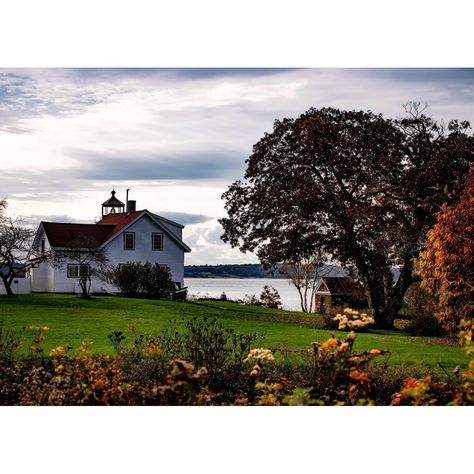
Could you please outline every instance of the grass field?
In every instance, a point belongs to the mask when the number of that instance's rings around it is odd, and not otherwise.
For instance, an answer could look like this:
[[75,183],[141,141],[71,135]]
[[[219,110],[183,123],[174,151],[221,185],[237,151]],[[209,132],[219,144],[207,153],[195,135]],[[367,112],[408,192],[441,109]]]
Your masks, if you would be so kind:
[[[343,338],[347,333],[316,329],[319,315],[251,307],[228,302],[172,302],[104,296],[86,300],[74,295],[35,294],[10,297],[0,296],[0,317],[6,329],[24,330],[22,351],[26,353],[34,335],[30,326],[48,326],[47,340],[44,345],[46,350],[67,343],[77,348],[84,339],[92,340],[91,349],[96,352],[113,353],[113,347],[106,336],[112,331],[123,331],[127,337],[127,342],[131,342],[133,335],[129,329],[129,324],[135,324],[137,332],[149,335],[156,335],[174,319],[187,319],[197,316],[215,317],[225,326],[242,333],[257,333],[265,338],[257,345],[274,349],[283,348],[307,348],[315,341],[322,342],[334,333]],[[389,364],[423,365],[436,368],[440,362],[447,370],[459,365],[464,366],[469,360],[461,346],[442,344],[439,340],[419,337],[413,337],[397,331],[373,331],[358,335],[355,348],[361,350],[376,348],[389,349],[392,353]]]

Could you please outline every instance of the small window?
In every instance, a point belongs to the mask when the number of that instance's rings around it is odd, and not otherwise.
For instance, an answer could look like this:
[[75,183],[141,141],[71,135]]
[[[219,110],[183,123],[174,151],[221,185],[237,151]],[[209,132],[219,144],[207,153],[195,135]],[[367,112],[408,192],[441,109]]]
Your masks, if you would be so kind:
[[90,267],[89,265],[69,264],[67,266],[67,277],[70,278],[79,278],[85,276],[89,276],[90,272]]
[[124,234],[124,250],[135,250],[135,233],[129,232],[125,233]]
[[45,239],[41,239],[41,254],[44,254],[45,252]]
[[152,236],[152,250],[155,251],[162,251],[163,249],[163,234],[159,233],[153,233]]
[[79,276],[79,265],[75,265],[69,264],[67,267],[67,277],[70,278],[78,278]]
[[157,264],[158,267],[164,270],[168,270],[168,265],[164,264]]
[[82,277],[91,275],[90,274],[90,267],[87,263],[86,265],[80,265],[80,276]]

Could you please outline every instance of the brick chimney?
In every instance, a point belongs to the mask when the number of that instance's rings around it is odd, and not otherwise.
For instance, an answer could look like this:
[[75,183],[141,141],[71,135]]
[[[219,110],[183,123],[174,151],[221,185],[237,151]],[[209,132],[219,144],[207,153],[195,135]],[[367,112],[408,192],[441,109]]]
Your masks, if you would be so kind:
[[126,210],[127,208],[127,213],[129,214],[136,211],[136,200],[127,200],[127,205]]

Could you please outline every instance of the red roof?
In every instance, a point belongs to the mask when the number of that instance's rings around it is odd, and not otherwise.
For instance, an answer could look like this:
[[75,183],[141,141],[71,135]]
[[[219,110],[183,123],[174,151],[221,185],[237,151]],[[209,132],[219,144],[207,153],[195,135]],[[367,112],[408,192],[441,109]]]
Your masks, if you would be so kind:
[[144,211],[137,211],[130,213],[121,213],[109,214],[103,217],[100,221],[95,224],[77,224],[61,223],[41,222],[44,228],[49,241],[52,247],[68,247],[69,244],[81,237],[86,237],[91,238],[97,241],[98,246],[105,242],[140,215]]
[[136,211],[131,213],[112,213],[104,216],[96,225],[113,225],[117,227],[116,231],[117,231],[124,227],[140,215],[144,211]]

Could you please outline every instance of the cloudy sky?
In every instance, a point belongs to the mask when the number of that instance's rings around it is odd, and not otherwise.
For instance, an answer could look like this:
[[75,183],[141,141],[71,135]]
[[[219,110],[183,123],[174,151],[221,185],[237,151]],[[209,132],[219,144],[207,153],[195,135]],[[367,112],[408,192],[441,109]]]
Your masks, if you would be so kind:
[[130,198],[137,200],[138,209],[146,208],[186,225],[184,238],[194,251],[187,256],[187,264],[257,262],[255,255],[245,255],[220,242],[221,229],[216,220],[225,214],[220,196],[231,182],[242,177],[252,145],[266,132],[271,130],[274,119],[299,115],[310,107],[330,106],[349,109],[367,109],[390,116],[401,115],[403,103],[413,100],[429,103],[429,113],[440,119],[466,119],[474,123],[474,69],[54,69],[12,70],[0,69],[0,196],[8,199],[10,214],[24,217],[26,221],[34,224],[41,220],[92,222],[100,213],[100,204],[108,198],[113,187],[121,200],[125,200],[125,188],[131,188]]

